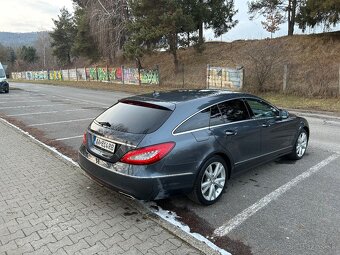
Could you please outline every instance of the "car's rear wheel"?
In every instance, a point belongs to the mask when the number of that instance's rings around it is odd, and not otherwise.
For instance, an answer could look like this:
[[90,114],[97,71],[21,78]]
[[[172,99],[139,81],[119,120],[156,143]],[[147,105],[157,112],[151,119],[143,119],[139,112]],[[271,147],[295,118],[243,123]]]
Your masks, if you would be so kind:
[[5,89],[5,93],[9,93],[9,87],[6,91]]
[[228,177],[228,173],[227,166],[225,162],[221,157],[216,155],[212,157],[205,162],[201,168],[195,183],[194,189],[193,190],[189,197],[194,201],[204,205],[210,205],[214,203],[220,199],[225,188]]
[[290,159],[298,160],[302,158],[304,156],[307,149],[308,143],[308,135],[305,129],[302,129],[299,133],[297,140],[296,140],[294,148],[291,154],[288,155]]

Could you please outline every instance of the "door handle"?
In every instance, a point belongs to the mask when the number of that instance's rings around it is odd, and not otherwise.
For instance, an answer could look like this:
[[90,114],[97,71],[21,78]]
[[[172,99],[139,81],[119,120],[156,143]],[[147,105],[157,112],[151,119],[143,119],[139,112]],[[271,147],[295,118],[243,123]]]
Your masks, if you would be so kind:
[[237,134],[237,131],[233,130],[226,130],[225,133],[226,136],[232,136]]
[[270,124],[266,122],[267,123],[262,123],[262,127],[270,127]]

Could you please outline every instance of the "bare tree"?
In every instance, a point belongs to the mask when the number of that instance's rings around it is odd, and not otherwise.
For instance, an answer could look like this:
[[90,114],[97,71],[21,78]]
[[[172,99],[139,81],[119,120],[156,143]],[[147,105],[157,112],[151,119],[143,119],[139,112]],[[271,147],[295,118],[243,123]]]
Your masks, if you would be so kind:
[[275,69],[282,63],[283,59],[282,55],[280,53],[280,49],[282,45],[278,44],[274,41],[268,39],[265,44],[261,44],[257,46],[252,47],[247,53],[248,59],[252,70],[251,71],[255,84],[257,88],[261,92],[265,90],[264,88],[267,83],[275,73]]
[[90,30],[91,34],[95,41],[97,45],[101,55],[107,57],[107,58],[111,64],[115,61],[117,54],[121,53],[123,45],[126,39],[126,35],[128,15],[128,0],[77,0],[77,2],[80,7],[85,9],[89,20]]

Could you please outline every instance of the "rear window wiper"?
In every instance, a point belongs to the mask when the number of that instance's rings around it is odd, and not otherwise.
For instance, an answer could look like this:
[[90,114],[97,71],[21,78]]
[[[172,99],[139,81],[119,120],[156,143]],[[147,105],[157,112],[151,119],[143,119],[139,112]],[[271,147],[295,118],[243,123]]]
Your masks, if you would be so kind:
[[102,126],[111,127],[111,124],[108,122],[103,122],[95,121]]

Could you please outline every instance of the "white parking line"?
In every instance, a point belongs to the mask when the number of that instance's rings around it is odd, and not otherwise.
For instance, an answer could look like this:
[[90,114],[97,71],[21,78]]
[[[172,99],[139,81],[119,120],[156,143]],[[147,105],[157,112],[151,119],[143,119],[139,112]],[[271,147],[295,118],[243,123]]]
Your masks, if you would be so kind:
[[299,175],[287,183],[283,185],[264,197],[260,200],[241,212],[233,218],[226,222],[218,228],[214,230],[214,235],[219,237],[224,236],[228,234],[237,227],[257,212],[266,206],[271,202],[275,200],[280,196],[290,189],[295,186],[300,182],[314,174],[327,165],[336,159],[340,156],[339,154],[334,154],[312,167],[308,170]]
[[80,138],[84,136],[82,135],[78,135],[80,136],[75,136],[62,138],[54,139],[56,141],[61,141],[73,139]]
[[50,101],[48,100],[42,100],[28,101],[15,101],[9,100],[11,101],[4,102],[0,102],[0,104],[15,103],[33,103],[37,102]]
[[115,102],[112,102],[112,104],[108,104],[96,102],[94,101],[84,100],[72,97],[67,97],[59,95],[56,95],[59,97],[71,100],[75,100],[77,101],[84,102],[92,104],[102,105],[108,107],[112,105]]
[[21,106],[5,107],[1,107],[0,109],[11,109],[26,108],[41,107],[48,107],[52,106],[65,105],[84,104],[86,103],[73,103],[71,104],[67,103],[64,103],[60,104],[55,104],[43,105],[39,105],[25,106]]
[[57,113],[71,112],[80,111],[88,111],[88,109],[74,109],[72,110],[53,111],[40,112],[26,113],[18,114],[6,115],[9,117],[23,116],[34,115],[46,114]]
[[66,123],[75,122],[88,120],[92,120],[95,118],[93,117],[91,118],[77,119],[64,121],[52,122],[47,123],[43,123],[28,125],[30,127],[40,126],[47,125],[57,124]]

